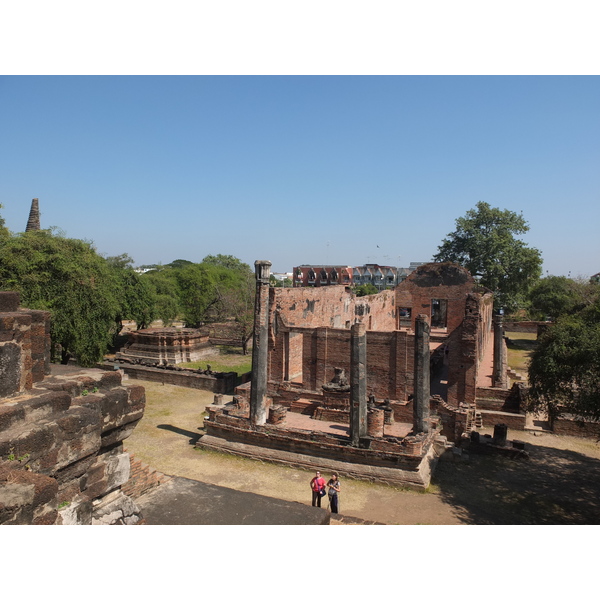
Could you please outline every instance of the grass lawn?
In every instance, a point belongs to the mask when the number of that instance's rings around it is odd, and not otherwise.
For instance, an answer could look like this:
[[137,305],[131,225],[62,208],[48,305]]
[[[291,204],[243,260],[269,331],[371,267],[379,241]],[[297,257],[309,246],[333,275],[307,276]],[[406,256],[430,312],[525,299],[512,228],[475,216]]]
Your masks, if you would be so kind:
[[179,366],[192,369],[206,369],[209,364],[212,371],[223,372],[236,372],[238,376],[251,371],[252,365],[252,354],[243,355],[241,349],[232,347],[220,346],[220,354],[210,357],[206,360],[184,363]]
[[508,366],[518,373],[527,377],[527,371],[532,351],[537,347],[537,334],[533,333],[511,332],[505,332],[505,337],[509,338],[508,347]]

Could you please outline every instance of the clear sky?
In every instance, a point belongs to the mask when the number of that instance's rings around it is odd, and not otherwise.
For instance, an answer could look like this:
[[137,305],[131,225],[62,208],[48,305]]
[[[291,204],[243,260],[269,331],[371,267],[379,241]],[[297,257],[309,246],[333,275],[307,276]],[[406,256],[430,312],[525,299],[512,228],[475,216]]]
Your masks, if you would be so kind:
[[454,229],[455,220],[480,201],[522,213],[531,226],[523,241],[542,251],[545,272],[558,275],[589,275],[600,271],[600,77],[592,76],[2,76],[0,82],[0,201],[9,229],[24,231],[32,198],[39,197],[42,227],[59,227],[67,236],[91,240],[103,255],[129,254],[137,264],[168,263],[177,258],[199,261],[208,254],[232,254],[251,264],[257,259],[271,259],[274,271],[289,271],[299,263],[358,264],[369,262],[406,266],[412,261],[429,261],[443,238]]

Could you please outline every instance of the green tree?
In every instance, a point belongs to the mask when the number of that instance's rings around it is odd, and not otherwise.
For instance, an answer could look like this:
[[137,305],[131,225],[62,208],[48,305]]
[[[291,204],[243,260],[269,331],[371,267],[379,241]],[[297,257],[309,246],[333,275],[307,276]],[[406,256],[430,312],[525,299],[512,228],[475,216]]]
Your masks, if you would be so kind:
[[454,262],[466,267],[481,284],[495,293],[495,302],[498,307],[505,307],[509,313],[514,311],[526,296],[530,288],[540,277],[542,261],[539,250],[529,247],[521,240],[514,237],[527,233],[529,227],[523,216],[508,210],[493,208],[486,202],[478,202],[475,209],[467,211],[466,216],[456,219],[456,230],[448,235],[442,242],[433,258],[437,262]]
[[[6,227],[4,218],[0,215],[0,242],[1,244],[2,240],[7,238],[11,235],[9,231]],[[2,209],[4,205],[0,204],[0,209]]]
[[238,280],[235,285],[218,287],[218,292],[223,308],[223,317],[233,322],[235,332],[242,344],[242,352],[245,356],[248,352],[248,343],[252,337],[254,328],[254,309],[256,289],[256,284],[254,276],[250,271],[242,275]]
[[357,286],[354,291],[357,297],[360,297],[368,295],[376,294],[380,291],[371,283],[368,283]]
[[167,268],[158,269],[150,271],[141,275],[141,279],[147,283],[153,290],[155,300],[154,311],[154,317],[161,320],[166,327],[178,317],[180,312],[179,299],[179,289],[174,269]]
[[551,422],[559,415],[569,413],[599,419],[600,415],[600,298],[595,303],[585,308],[577,314],[560,316],[555,324],[551,325],[540,337],[537,348],[533,352],[529,367],[529,382],[528,409],[532,411],[545,410]]
[[562,315],[572,313],[583,308],[583,300],[581,286],[578,282],[563,276],[549,276],[538,281],[529,293],[529,298],[532,309],[537,312],[537,318],[543,318],[547,316],[555,319]]
[[194,264],[193,262],[188,260],[182,259],[177,259],[167,265],[166,266],[166,267],[173,268],[182,268],[186,266]]
[[123,320],[135,320],[138,329],[147,328],[154,319],[156,314],[156,295],[148,279],[143,278],[133,269],[133,259],[126,254],[106,258],[113,274],[115,286],[115,296],[119,304],[119,309],[116,316],[117,330],[116,335],[123,329]]
[[62,345],[63,360],[67,360],[70,353],[75,354],[80,366],[91,366],[102,358],[112,340],[115,329],[115,319],[119,309],[112,272],[106,260],[97,253],[90,243],[80,240],[65,238],[43,230],[29,232],[6,237],[0,244],[0,289],[20,291],[22,304],[29,308],[51,311],[51,335],[53,343]]
[[180,301],[185,322],[187,327],[199,327],[204,323],[217,321],[224,317],[224,308],[222,298],[224,290],[239,284],[239,275],[233,270],[211,264],[201,263],[190,265],[184,268],[175,270],[175,274],[178,285]]
[[248,271],[252,273],[252,270],[248,264],[244,263],[239,259],[231,255],[226,255],[218,254],[216,255],[207,255],[203,260],[201,264],[205,264],[232,270],[246,272]]

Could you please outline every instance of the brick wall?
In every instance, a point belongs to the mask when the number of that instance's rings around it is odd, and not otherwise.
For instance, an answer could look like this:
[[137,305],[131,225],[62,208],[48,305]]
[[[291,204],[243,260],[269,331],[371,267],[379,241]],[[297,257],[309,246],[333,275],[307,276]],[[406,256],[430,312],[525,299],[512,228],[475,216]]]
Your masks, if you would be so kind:
[[489,410],[495,410],[505,412],[519,413],[524,406],[526,393],[526,386],[522,383],[517,382],[509,389],[504,389],[488,387],[477,387],[476,405],[478,409]]
[[482,423],[484,427],[494,427],[495,425],[502,424],[506,425],[509,429],[520,430],[525,430],[525,421],[526,417],[525,414],[519,414],[497,411],[480,410],[482,417]]
[[384,449],[374,450],[352,447],[345,436],[336,436],[320,432],[294,429],[280,429],[268,425],[252,429],[248,420],[217,413],[215,420],[205,421],[207,435],[225,439],[231,443],[246,444],[272,450],[278,450],[327,459],[366,465],[393,468],[397,467],[407,470],[418,470],[423,456],[432,442],[434,433],[425,439],[419,439],[415,445],[411,436],[401,441],[389,442]]
[[391,289],[372,296],[357,297],[350,291],[340,286],[316,288],[270,288],[270,322],[272,327],[275,313],[279,314],[287,326],[307,327],[312,328],[323,327],[349,329],[355,322],[363,322],[368,329],[385,330],[395,330],[395,295]]
[[140,522],[139,511],[133,502],[122,493],[121,486],[127,482],[130,472],[130,461],[122,444],[142,417],[145,405],[145,390],[140,386],[122,386],[120,372],[66,371],[46,377],[50,370],[49,313],[18,308],[19,294],[0,292],[0,397],[6,397],[10,401],[0,402],[0,524],[132,524]]
[[135,499],[152,490],[163,483],[172,478],[157,471],[136,458],[134,454],[129,454],[130,464],[130,479],[120,488],[125,494]]
[[350,325],[360,320],[367,325],[367,392],[379,398],[406,403],[413,392],[414,348],[414,332],[405,328],[398,331],[397,306],[411,309],[412,324],[419,313],[431,318],[433,299],[446,304],[446,327],[432,330],[432,339],[448,347],[448,402],[456,407],[461,402],[474,402],[478,369],[486,345],[493,334],[492,327],[493,298],[490,293],[475,293],[476,285],[470,274],[462,267],[448,263],[433,263],[420,267],[394,290],[363,298],[355,298],[350,292],[337,287],[315,289],[307,288],[271,288],[270,293],[270,333],[268,366],[270,382],[296,381],[305,390],[319,391],[334,376],[334,368],[350,369]]
[[[160,382],[162,383],[203,390],[224,394],[232,394],[238,379],[236,373],[221,373],[217,376],[205,375],[189,371],[181,370],[181,371],[120,363],[118,367],[132,379]],[[97,366],[106,370],[113,370],[115,366],[111,363],[101,364]]]
[[528,333],[533,333],[538,334],[538,329],[540,326],[544,327],[548,325],[548,323],[541,321],[504,321],[503,327],[505,331],[509,332]]
[[577,417],[573,417],[563,416],[563,417],[556,419],[553,424],[553,432],[562,435],[568,435],[580,437],[600,438],[600,422],[595,422],[585,421]]

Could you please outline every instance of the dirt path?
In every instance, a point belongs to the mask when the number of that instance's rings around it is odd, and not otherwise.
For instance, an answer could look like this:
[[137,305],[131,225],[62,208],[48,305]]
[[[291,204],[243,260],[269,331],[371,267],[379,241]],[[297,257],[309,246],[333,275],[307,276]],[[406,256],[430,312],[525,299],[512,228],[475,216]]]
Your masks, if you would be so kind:
[[[353,480],[342,479],[341,514],[367,520],[391,524],[554,523],[600,523],[600,467],[600,447],[594,441],[548,435],[534,436],[530,433],[509,431],[509,439],[525,439],[531,458],[528,462],[472,455],[466,460],[439,463],[430,492],[421,493]],[[125,444],[126,449],[159,471],[243,491],[310,504],[311,498],[309,483],[312,473],[304,470],[274,465],[195,448],[194,444],[200,435],[205,406],[212,403],[212,393],[149,382],[139,382],[146,388],[147,405],[144,417]]]

